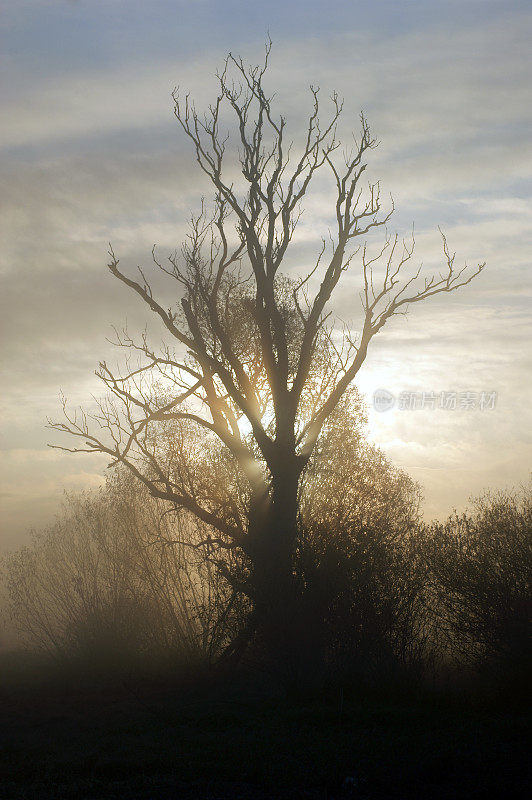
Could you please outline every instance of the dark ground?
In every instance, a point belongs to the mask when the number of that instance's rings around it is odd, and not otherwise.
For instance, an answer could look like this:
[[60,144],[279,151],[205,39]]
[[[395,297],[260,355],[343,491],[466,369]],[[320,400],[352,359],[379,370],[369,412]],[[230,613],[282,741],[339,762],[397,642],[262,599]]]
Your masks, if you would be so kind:
[[4,659],[0,673],[0,798],[29,800],[103,800],[118,798],[146,800],[193,798],[200,800],[264,800],[268,798],[305,798],[320,800],[339,798],[426,798],[430,800],[470,798],[527,798],[532,796],[532,783],[527,773],[529,716],[524,702],[503,695],[426,691],[422,694],[398,689],[386,693],[346,691],[342,703],[339,690],[330,689],[306,699],[288,700],[251,689],[235,676],[178,688],[176,683],[116,679],[103,688],[73,675],[35,677],[36,668],[25,673],[20,661]]

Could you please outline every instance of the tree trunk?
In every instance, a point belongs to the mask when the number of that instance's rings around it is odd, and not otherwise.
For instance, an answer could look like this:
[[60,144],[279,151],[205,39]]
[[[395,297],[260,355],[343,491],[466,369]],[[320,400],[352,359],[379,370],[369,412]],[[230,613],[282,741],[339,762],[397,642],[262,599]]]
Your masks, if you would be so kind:
[[298,505],[298,489],[300,470],[297,463],[287,459],[272,480],[271,495],[267,504],[252,522],[251,539],[252,583],[255,629],[269,656],[285,661],[293,646],[296,624],[297,587],[293,569],[293,560],[298,531],[297,525]]

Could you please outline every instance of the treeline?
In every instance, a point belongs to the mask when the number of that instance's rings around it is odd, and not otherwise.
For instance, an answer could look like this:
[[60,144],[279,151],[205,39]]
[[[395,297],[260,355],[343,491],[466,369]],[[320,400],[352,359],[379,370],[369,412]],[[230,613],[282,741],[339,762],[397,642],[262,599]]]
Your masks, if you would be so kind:
[[[283,663],[269,665],[296,684],[303,677],[320,681],[331,675],[347,680],[386,681],[397,678],[419,681],[445,674],[482,673],[498,679],[524,680],[531,665],[531,634],[532,488],[480,497],[463,516],[452,515],[446,522],[427,525],[420,520],[420,488],[363,439],[359,426],[348,429],[331,427],[307,473],[301,499],[300,535],[294,566],[299,592],[293,646],[284,650]],[[249,600],[235,588],[235,575],[247,568],[232,551],[220,551],[208,531],[191,518],[150,497],[124,472],[116,469],[100,491],[69,495],[57,523],[34,535],[32,544],[6,557],[3,570],[11,620],[28,646],[46,651],[64,664],[76,664],[96,674],[116,670],[196,670],[235,658],[256,665],[261,645],[245,634],[251,614]],[[246,648],[234,647],[244,639]]]

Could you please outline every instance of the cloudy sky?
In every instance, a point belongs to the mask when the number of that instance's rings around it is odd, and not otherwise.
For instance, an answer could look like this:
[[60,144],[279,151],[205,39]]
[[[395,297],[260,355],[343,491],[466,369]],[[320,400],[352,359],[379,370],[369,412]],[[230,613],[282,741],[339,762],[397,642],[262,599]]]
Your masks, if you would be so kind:
[[[55,514],[63,491],[99,485],[107,462],[96,456],[68,455],[46,447],[55,435],[44,427],[47,416],[59,418],[59,389],[76,405],[101,392],[93,373],[99,358],[115,359],[107,342],[112,323],[140,328],[147,319],[144,310],[105,269],[109,240],[126,268],[149,262],[152,244],[171,251],[182,239],[187,218],[207,189],[172,116],[170,93],[175,84],[191,90],[200,108],[217,92],[213,74],[229,49],[253,61],[261,57],[268,30],[274,42],[269,84],[296,137],[309,102],[308,84],[319,84],[325,97],[335,87],[345,99],[344,135],[357,128],[359,111],[363,108],[381,145],[371,156],[370,172],[395,199],[394,228],[404,235],[415,224],[418,259],[429,273],[442,263],[440,224],[459,263],[487,261],[486,271],[464,291],[417,306],[407,318],[399,318],[375,341],[358,383],[369,399],[371,437],[424,487],[426,517],[443,516],[482,489],[516,485],[527,480],[531,465],[532,395],[530,380],[532,219],[531,210],[532,146],[532,9],[526,0],[317,0],[259,3],[236,0],[4,0],[1,18],[1,238],[2,405],[1,480],[2,548],[25,542],[29,526],[45,525]],[[372,393],[382,387],[399,399],[402,392],[471,392],[474,408],[373,411]],[[289,268],[306,267],[327,231],[331,210],[325,187],[310,198]],[[348,281],[337,305],[338,314],[356,324],[359,297]],[[495,408],[479,409],[480,393],[497,392]]]

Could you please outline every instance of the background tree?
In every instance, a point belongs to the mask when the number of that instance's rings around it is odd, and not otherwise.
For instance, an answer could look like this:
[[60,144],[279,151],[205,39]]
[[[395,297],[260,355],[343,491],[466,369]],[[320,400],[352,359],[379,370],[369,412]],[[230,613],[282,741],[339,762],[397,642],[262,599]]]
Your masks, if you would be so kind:
[[[97,491],[69,495],[57,523],[34,535],[32,544],[7,558],[4,564],[12,618],[24,641],[69,663],[81,663],[90,668],[151,669],[169,665],[188,668],[217,661],[249,626],[250,603],[245,593],[234,588],[246,583],[250,563],[232,550],[217,550],[209,540],[209,527],[192,514],[153,497],[121,465],[110,472],[106,486]],[[365,442],[365,420],[359,395],[352,389],[346,393],[324,427],[308,466],[301,495],[298,543],[294,563],[299,631],[282,663],[271,664],[296,686],[309,676],[349,670],[351,674],[397,674],[397,667],[417,666],[424,651],[423,623],[426,609],[422,599],[427,575],[419,558],[419,489],[405,473],[395,469],[379,450]],[[196,474],[211,475],[211,492],[216,480],[231,495],[234,466],[222,445],[204,441],[204,451],[195,464]],[[198,429],[190,428],[188,448],[192,452],[198,443]],[[219,562],[223,559],[231,584],[223,578]]]
[[438,628],[445,641],[447,652],[461,663],[476,667],[489,665],[507,678],[515,678],[518,674],[528,683],[532,656],[531,650],[532,634],[532,485],[515,492],[485,493],[474,501],[470,510],[460,516],[454,514],[443,523],[434,524],[426,530],[426,559],[430,568],[432,591]]
[[[199,115],[189,97],[174,92],[174,116],[191,143],[200,169],[210,178],[214,191],[213,209],[202,207],[180,252],[163,262],[153,250],[153,265],[176,282],[177,294],[159,301],[142,269],[137,280],[122,270],[111,248],[110,272],[139,296],[161,321],[175,344],[156,352],[145,337],[138,341],[120,333],[117,343],[139,353],[144,360],[118,376],[103,362],[99,374],[115,401],[103,401],[92,420],[82,411],[53,426],[82,439],[83,445],[72,450],[105,453],[124,465],[156,496],[190,512],[211,528],[210,543],[220,551],[239,551],[251,566],[243,589],[254,605],[254,624],[266,628],[280,642],[295,591],[293,561],[297,540],[301,479],[324,425],[363,365],[371,340],[393,316],[438,293],[448,293],[469,283],[483,268],[457,270],[444,238],[445,273],[420,280],[420,268],[404,280],[401,275],[413,256],[414,245],[389,236],[375,256],[356,242],[388,221],[394,208],[382,213],[379,183],[363,184],[367,156],[376,143],[362,115],[360,137],[351,151],[341,154],[336,129],[344,106],[335,92],[331,99],[332,110],[324,123],[320,115],[319,90],[311,87],[312,106],[303,140],[298,146],[287,140],[285,117],[276,114],[263,84],[271,44],[267,45],[264,66],[249,68],[230,54],[218,78],[219,94],[205,115]],[[335,188],[334,231],[323,242],[314,264],[292,285],[281,273],[301,212],[301,203],[317,174],[327,169]],[[235,465],[235,494],[219,496],[196,470],[197,452],[179,444],[183,426],[195,426],[223,444]],[[328,306],[344,272],[354,267],[356,257],[360,268],[362,319],[357,338],[346,329],[338,340]],[[165,438],[178,446],[160,447]]]
[[421,493],[418,485],[403,471],[394,467],[379,449],[368,443],[352,389],[346,393],[325,425],[307,468],[301,499],[301,517],[295,571],[307,589],[302,594],[306,630],[322,640],[316,645],[312,640],[304,657],[306,661],[325,656],[326,663],[337,673],[387,683],[396,677],[417,674],[432,663],[433,647],[427,604],[429,578],[421,534]]
[[24,644],[47,652],[63,663],[79,663],[93,670],[159,668],[166,666],[186,668],[212,662],[233,637],[242,616],[228,586],[211,563],[195,545],[205,535],[194,527],[192,519],[168,514],[161,501],[154,499],[121,468],[110,473],[105,487],[97,491],[68,495],[58,520],[46,529],[34,533],[32,544],[4,558],[4,566],[11,618]]

